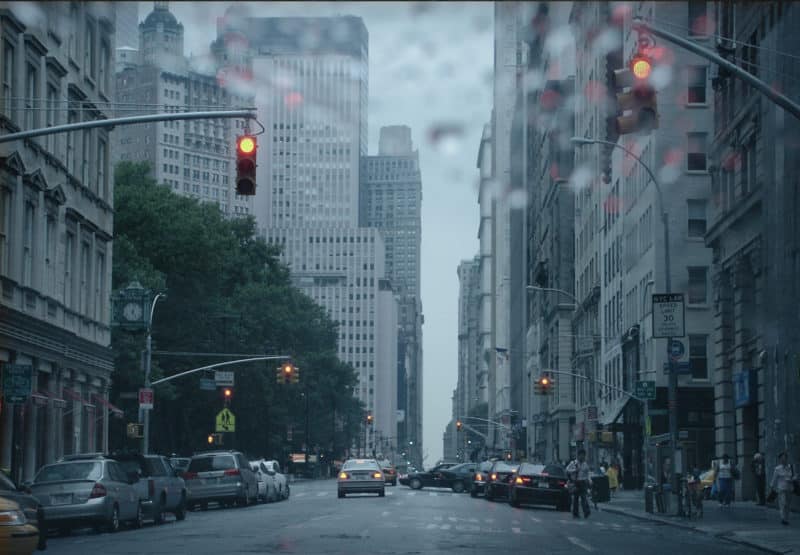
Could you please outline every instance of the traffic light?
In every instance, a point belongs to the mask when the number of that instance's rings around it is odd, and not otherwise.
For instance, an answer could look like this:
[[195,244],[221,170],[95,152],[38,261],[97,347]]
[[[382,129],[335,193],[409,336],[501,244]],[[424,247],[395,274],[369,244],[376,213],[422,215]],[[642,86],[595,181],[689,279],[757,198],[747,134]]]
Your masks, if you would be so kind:
[[286,383],[286,378],[284,374],[284,371],[282,366],[280,366],[276,368],[276,383],[282,385]]
[[209,445],[213,445],[214,443],[214,434],[209,434],[207,437],[207,442]]
[[233,395],[233,389],[230,387],[224,387],[222,392],[224,401],[225,401],[226,406],[232,399]]
[[551,377],[547,374],[542,374],[536,381],[534,386],[535,390],[535,394],[540,395],[550,395],[553,390],[553,381]]
[[658,117],[656,97],[656,92],[651,81],[653,69],[652,61],[649,57],[639,54],[634,57],[628,67],[614,71],[614,86],[616,90],[617,114],[615,121],[616,132],[620,135],[624,135],[642,131],[647,132],[658,128]]
[[458,432],[460,432],[462,429],[462,422],[459,420],[457,420],[456,423],[456,427]]
[[251,135],[244,135],[237,138],[236,183],[236,193],[239,195],[247,195],[251,196],[256,194],[256,165],[257,142],[255,136]]
[[291,383],[294,384],[298,384],[300,375],[299,368],[292,366],[292,370],[290,378]]
[[372,425],[374,421],[374,418],[372,414],[370,413],[371,414],[367,414],[366,420],[368,425]]
[[207,445],[223,445],[223,434],[219,433],[210,433],[207,437]]

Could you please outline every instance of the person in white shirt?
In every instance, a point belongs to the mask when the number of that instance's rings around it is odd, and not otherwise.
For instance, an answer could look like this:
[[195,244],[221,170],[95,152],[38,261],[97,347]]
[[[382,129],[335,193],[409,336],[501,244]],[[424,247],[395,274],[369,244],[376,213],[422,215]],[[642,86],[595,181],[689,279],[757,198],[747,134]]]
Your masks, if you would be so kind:
[[584,518],[588,518],[590,514],[590,510],[587,495],[590,485],[590,468],[585,459],[586,453],[584,449],[580,449],[577,454],[577,459],[570,462],[566,469],[568,475],[573,482],[574,486],[572,505],[573,516],[579,519],[579,502],[583,509]]
[[725,453],[719,463],[717,472],[718,494],[720,507],[730,505],[733,489],[733,480],[732,467],[730,457]]
[[778,464],[774,470],[771,485],[771,489],[775,491],[777,495],[781,518],[782,525],[788,525],[788,519],[790,511],[791,494],[793,493],[793,487],[794,473],[793,466],[788,464],[788,456],[786,452],[781,452],[778,457]]

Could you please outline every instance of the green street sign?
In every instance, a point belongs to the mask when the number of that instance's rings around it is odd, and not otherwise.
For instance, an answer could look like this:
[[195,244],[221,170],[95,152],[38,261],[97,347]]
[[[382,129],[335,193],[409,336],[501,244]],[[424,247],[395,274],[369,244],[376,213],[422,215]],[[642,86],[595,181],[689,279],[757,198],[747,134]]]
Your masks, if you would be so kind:
[[641,399],[652,400],[656,399],[656,381],[637,381],[635,387],[635,395]]
[[4,364],[2,370],[2,380],[3,396],[6,403],[22,403],[26,402],[32,393],[33,377],[33,367],[30,365]]

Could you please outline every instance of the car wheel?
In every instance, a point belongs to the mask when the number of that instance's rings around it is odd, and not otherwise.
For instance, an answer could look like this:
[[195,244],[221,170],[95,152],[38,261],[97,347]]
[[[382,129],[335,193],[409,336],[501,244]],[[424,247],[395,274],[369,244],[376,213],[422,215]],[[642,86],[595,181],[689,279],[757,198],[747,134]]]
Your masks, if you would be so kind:
[[140,502],[137,507],[137,514],[135,519],[132,524],[135,529],[139,529],[142,528],[144,521],[144,511]]
[[338,498],[345,498],[346,494],[343,492],[339,491],[338,494]]
[[422,481],[417,478],[415,478],[411,480],[409,484],[412,489],[418,490],[422,488]]
[[163,495],[159,497],[158,502],[153,504],[153,516],[154,524],[159,525],[164,524],[164,509],[165,501]]
[[182,494],[181,499],[176,509],[174,515],[175,513],[176,520],[181,521],[186,518],[186,503],[185,494]]
[[456,493],[463,493],[465,489],[464,483],[461,481],[455,481],[452,487],[452,490]]
[[119,509],[117,505],[114,505],[111,515],[109,519],[106,523],[106,528],[108,532],[113,533],[119,531],[120,526],[119,513]]
[[378,494],[379,497],[385,497],[385,490],[383,489],[379,491]]
[[288,483],[285,486],[283,499],[288,499],[290,496],[290,487]]

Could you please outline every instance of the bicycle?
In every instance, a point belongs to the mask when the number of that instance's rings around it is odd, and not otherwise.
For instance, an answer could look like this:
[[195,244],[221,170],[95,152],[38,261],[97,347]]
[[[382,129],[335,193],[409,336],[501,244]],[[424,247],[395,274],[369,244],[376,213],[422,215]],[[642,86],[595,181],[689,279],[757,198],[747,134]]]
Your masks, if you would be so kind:
[[690,474],[686,478],[682,479],[682,485],[684,508],[684,513],[687,518],[691,519],[693,515],[699,518],[703,518],[703,497],[704,493],[701,481]]

